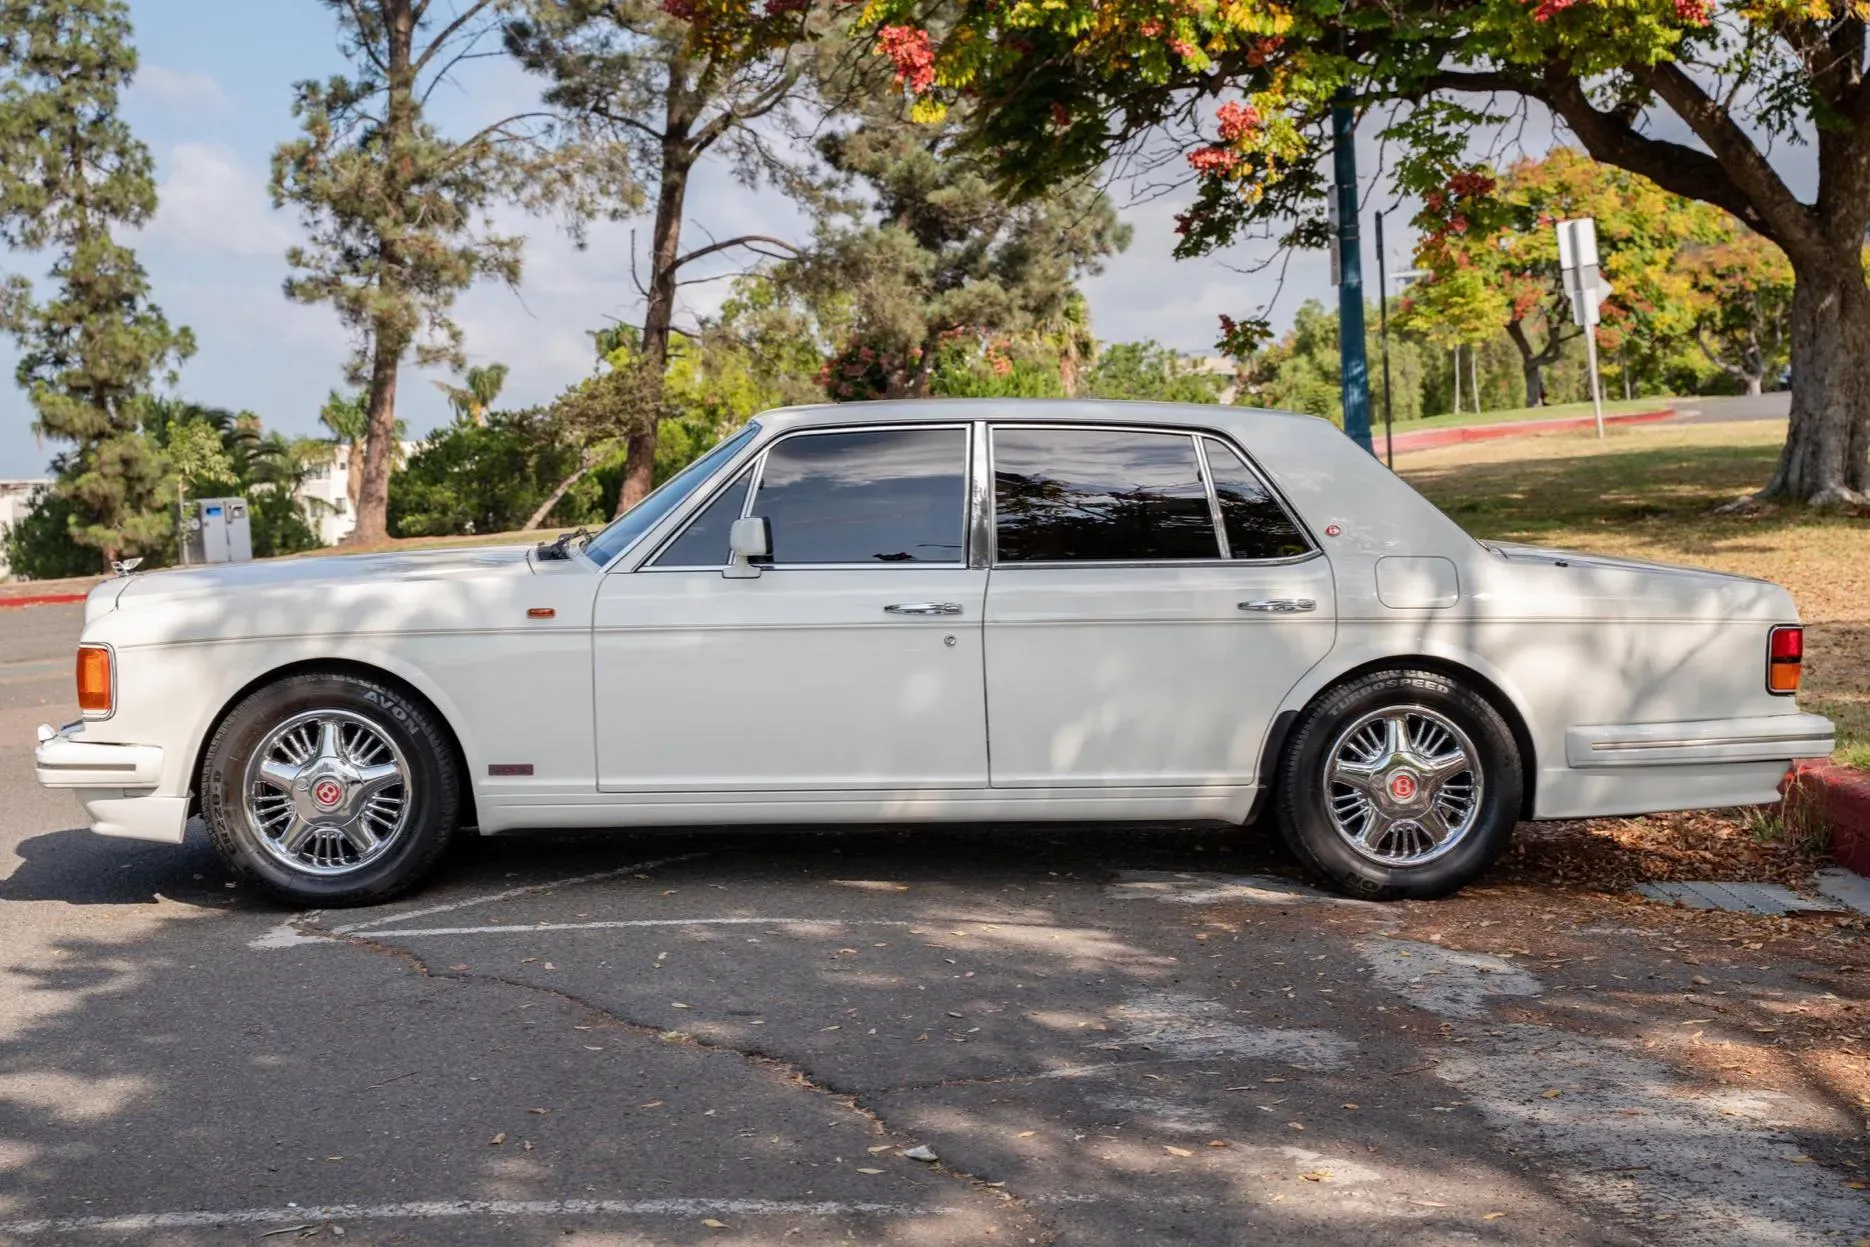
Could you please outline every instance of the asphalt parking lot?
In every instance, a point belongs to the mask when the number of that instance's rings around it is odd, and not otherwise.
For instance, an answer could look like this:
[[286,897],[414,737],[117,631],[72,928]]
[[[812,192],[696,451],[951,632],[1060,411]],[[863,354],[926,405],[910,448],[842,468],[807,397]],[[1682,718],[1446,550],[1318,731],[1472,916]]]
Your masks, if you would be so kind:
[[295,915],[229,884],[201,838],[179,849],[103,840],[77,828],[74,804],[31,783],[32,725],[71,717],[68,665],[78,607],[0,611],[0,1242],[710,1243],[1083,1244],[1385,1243],[1821,1244],[1870,1242],[1864,1111],[1820,1061],[1784,1059],[1773,1019],[1816,1008],[1865,1008],[1860,980],[1824,956],[1767,953],[1738,926],[1697,927],[1671,911],[1493,884],[1439,905],[1376,906],[1332,900],[1290,881],[1290,863],[1258,833],[1208,827],[743,831],[474,842],[457,851],[434,886],[383,909]]

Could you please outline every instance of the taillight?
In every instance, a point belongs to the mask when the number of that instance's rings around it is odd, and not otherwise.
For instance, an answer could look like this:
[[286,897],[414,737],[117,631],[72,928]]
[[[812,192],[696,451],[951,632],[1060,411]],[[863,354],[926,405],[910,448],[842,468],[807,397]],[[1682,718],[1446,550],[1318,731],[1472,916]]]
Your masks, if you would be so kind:
[[1792,694],[1798,690],[1801,677],[1803,649],[1803,629],[1797,626],[1774,627],[1769,634],[1769,649],[1767,675],[1768,691],[1779,694]]
[[107,646],[81,645],[77,651],[76,678],[79,708],[85,713],[108,715],[113,711],[113,689],[112,652]]

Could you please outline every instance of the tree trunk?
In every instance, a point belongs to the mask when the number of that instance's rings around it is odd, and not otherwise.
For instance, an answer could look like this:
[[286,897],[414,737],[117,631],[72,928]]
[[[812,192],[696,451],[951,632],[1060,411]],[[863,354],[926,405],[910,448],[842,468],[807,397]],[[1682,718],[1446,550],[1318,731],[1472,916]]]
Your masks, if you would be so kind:
[[691,138],[692,104],[687,95],[687,61],[678,55],[670,63],[657,208],[652,228],[650,281],[643,333],[642,377],[636,393],[642,406],[638,427],[627,437],[625,473],[615,513],[620,516],[652,490],[667,358],[676,296],[680,240],[688,177],[699,154]]
[[1748,396],[1757,397],[1762,394],[1763,386],[1763,377],[1756,374],[1750,374],[1745,377],[1746,385],[1746,392]]
[[577,469],[560,483],[535,511],[523,526],[522,531],[532,531],[540,527],[552,510],[577,482],[589,472],[591,465],[588,453]]
[[1460,348],[1457,344],[1453,349],[1453,385],[1452,414],[1457,415],[1461,414],[1460,400],[1462,388],[1460,362]]
[[390,332],[379,326],[374,341],[366,442],[361,483],[357,486],[356,524],[345,543],[354,544],[381,541],[387,537],[387,496],[394,442],[395,406],[399,368],[403,348]]
[[1790,314],[1792,391],[1788,436],[1776,472],[1759,496],[1797,501],[1816,506],[1844,505],[1870,506],[1870,300],[1858,240],[1850,239],[1823,263],[1794,263],[1795,285]]
[[1547,361],[1542,353],[1535,354],[1528,339],[1522,322],[1514,319],[1505,326],[1509,338],[1521,356],[1526,395],[1525,400],[1528,407],[1545,406],[1545,391],[1543,383],[1543,366]]
[[365,458],[368,438],[360,433],[352,439],[348,448],[347,465],[347,498],[354,516],[356,513],[365,465]]

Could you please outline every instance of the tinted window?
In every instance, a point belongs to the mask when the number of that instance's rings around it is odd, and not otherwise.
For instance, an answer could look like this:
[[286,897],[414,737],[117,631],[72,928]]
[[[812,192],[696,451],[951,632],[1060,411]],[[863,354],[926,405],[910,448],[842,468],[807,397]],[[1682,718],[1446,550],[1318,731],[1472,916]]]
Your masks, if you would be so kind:
[[742,514],[751,477],[750,467],[715,498],[652,563],[659,567],[722,567],[728,561],[730,528]]
[[993,440],[998,558],[1002,562],[1059,561],[1141,561],[1219,558],[1219,550],[1206,489],[1201,479],[1192,437],[1180,434],[1059,428],[995,430]]
[[965,559],[966,430],[949,428],[889,430],[796,436],[779,442],[767,454],[751,513],[771,521],[774,564],[961,562]]
[[1204,439],[1204,448],[1213,477],[1231,555],[1235,559],[1277,559],[1308,553],[1309,543],[1287,512],[1261,481],[1230,447],[1216,439]]
[[585,548],[585,553],[598,564],[606,564],[627,549],[704,484],[714,472],[758,433],[757,424],[750,424],[664,483],[598,534]]

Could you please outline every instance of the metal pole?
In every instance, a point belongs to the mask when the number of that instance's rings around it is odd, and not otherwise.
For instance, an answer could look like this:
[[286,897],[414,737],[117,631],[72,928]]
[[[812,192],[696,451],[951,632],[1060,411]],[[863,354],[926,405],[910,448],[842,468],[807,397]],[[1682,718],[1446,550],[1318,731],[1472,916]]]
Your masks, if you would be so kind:
[[1384,232],[1384,212],[1378,211],[1375,215],[1375,240],[1379,273],[1379,297],[1380,339],[1383,391],[1383,415],[1386,447],[1385,452],[1386,465],[1393,469],[1393,401],[1387,321],[1387,304],[1388,294]]
[[1364,302],[1358,222],[1358,193],[1354,129],[1355,115],[1349,91],[1340,91],[1333,103],[1334,178],[1338,212],[1341,386],[1345,433],[1362,448],[1372,452]]
[[1600,388],[1594,324],[1587,324],[1585,332],[1592,399],[1594,408],[1597,436],[1601,441],[1605,436],[1604,416]]

